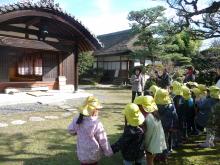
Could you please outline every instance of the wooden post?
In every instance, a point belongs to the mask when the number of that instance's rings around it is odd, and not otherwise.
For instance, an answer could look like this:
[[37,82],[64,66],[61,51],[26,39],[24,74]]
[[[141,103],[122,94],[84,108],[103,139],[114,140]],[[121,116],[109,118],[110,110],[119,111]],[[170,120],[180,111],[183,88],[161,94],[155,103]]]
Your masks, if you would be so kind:
[[78,55],[79,57],[78,43],[76,43],[74,55],[74,64],[75,62],[74,67],[75,72],[74,77],[75,81],[74,79],[74,86],[75,92],[78,91],[78,86],[79,82],[78,75]]
[[121,57],[120,55],[120,72],[122,70],[122,66]]
[[64,75],[63,70],[63,57],[61,53],[59,53],[59,76],[63,76]]

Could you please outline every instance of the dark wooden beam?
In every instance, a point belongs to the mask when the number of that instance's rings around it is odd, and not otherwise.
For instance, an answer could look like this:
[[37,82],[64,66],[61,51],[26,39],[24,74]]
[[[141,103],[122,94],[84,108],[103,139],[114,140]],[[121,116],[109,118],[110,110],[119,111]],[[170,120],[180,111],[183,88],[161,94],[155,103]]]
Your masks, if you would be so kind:
[[63,45],[60,43],[46,41],[42,41],[26,39],[16,38],[10,37],[0,36],[0,45],[2,46],[13,47],[29,49],[42,50],[46,51],[50,51],[61,52],[61,51],[66,52],[70,52],[72,51],[70,46]]
[[[13,26],[11,25],[0,25],[0,30],[5,31],[17,32],[20,33],[29,34],[33,35],[38,36],[39,31],[37,30],[25,28]],[[70,43],[72,42],[73,44],[74,42],[73,40],[69,40],[64,37],[64,38],[61,37],[56,34],[52,33],[49,32],[48,36],[47,37],[55,38],[59,40],[66,41]]]
[[[6,22],[10,20],[27,16],[30,17],[30,16],[35,17],[40,17],[49,19],[60,23],[67,26],[71,27],[77,34],[79,36],[84,40],[86,40],[86,41],[90,48],[89,50],[97,50],[95,49],[100,48],[100,44],[98,44],[96,40],[94,40],[90,33],[84,29],[84,28],[81,24],[74,20],[70,17],[66,17],[62,15],[58,15],[57,13],[44,12],[44,11],[33,10],[27,9],[28,10],[23,10],[15,11],[7,13],[1,15],[0,20],[0,24],[4,24]],[[84,50],[87,51],[89,51],[88,50]]]

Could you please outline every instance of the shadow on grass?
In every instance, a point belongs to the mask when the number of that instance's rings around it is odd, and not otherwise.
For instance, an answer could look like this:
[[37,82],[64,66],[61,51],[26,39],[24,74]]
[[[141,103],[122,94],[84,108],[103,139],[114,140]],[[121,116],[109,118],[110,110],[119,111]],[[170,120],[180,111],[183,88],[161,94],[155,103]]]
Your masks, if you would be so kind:
[[[0,134],[0,150],[1,148],[0,157],[0,164],[2,163],[6,165],[12,164],[33,165],[75,165],[80,164],[77,158],[76,151],[76,138],[68,134],[66,130],[60,129],[51,129],[53,130],[38,131],[32,135],[28,136],[21,134],[16,134],[12,135],[6,134]],[[100,165],[121,165],[122,160],[120,154],[117,154],[110,158],[104,158],[100,161]],[[108,135],[110,142],[115,142],[119,135],[118,134],[114,135]],[[44,146],[38,146],[38,143],[42,143],[45,142]]]
[[[11,135],[7,134],[0,134],[0,163],[8,165],[13,163],[18,165],[22,164],[23,165],[78,165],[79,163],[76,153],[76,138],[68,134],[65,129],[50,129],[52,130],[37,131],[33,134],[29,135],[25,135],[20,133]],[[203,161],[212,164],[218,163],[219,158],[220,150],[219,146],[215,148],[211,149],[203,149],[193,148],[192,145],[184,145],[181,149],[177,150],[177,153],[173,153],[170,158],[168,164],[173,165],[188,165],[197,164],[195,165],[205,164],[205,163],[192,160],[190,158],[194,156],[200,156],[204,157]],[[100,161],[100,165],[122,165],[122,158],[119,152],[117,154],[110,158],[104,158]],[[109,135],[109,139],[112,144],[118,139],[122,132],[124,127],[123,125],[116,125],[117,128],[121,133]],[[160,164],[159,162],[155,164]]]

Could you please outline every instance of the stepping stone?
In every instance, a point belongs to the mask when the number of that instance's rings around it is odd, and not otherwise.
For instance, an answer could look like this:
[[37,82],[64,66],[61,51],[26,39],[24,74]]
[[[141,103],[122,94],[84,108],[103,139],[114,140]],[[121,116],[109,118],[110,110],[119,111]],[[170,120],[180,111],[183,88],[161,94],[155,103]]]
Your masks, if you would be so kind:
[[8,125],[7,123],[0,123],[0,128],[5,127],[9,126]]
[[26,121],[20,120],[15,120],[11,122],[11,124],[16,125],[24,125],[22,124],[26,123]]
[[72,113],[68,112],[62,114],[63,117],[67,117],[72,116]]
[[58,107],[65,110],[67,109],[71,109],[71,107],[67,105],[62,105]]
[[40,117],[30,117],[29,120],[32,121],[45,121],[45,119]]
[[59,119],[59,117],[57,116],[46,116],[43,118],[50,119]]
[[69,111],[71,112],[73,111],[77,111],[77,109],[76,108],[68,108],[64,110]]

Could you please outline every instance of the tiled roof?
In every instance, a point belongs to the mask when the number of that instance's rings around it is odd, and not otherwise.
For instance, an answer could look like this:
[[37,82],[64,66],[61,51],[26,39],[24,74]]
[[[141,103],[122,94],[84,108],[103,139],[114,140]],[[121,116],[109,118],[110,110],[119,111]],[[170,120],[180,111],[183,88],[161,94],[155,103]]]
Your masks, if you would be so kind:
[[134,35],[130,29],[128,30],[127,30],[111,33],[98,36],[98,39],[102,42],[104,46],[103,48],[99,50],[94,52],[94,55],[98,56],[103,55],[107,55],[118,54],[122,53],[129,52],[131,51],[128,45],[128,44],[130,41],[134,36]]
[[82,23],[82,22],[77,19],[69,13],[68,13],[58,6],[53,4],[44,4],[37,2],[38,3],[26,2],[17,2],[17,3],[0,6],[0,16],[14,11],[25,10],[37,10],[44,11],[58,15],[71,21],[72,25],[73,24],[81,30],[85,36],[87,36],[92,43],[98,48],[102,47],[101,41],[100,43],[98,39],[98,38],[89,31]]

